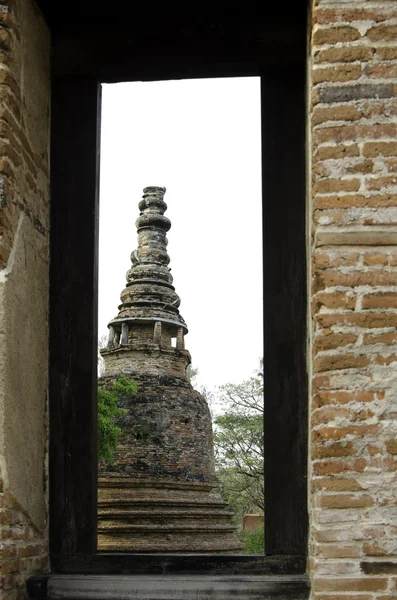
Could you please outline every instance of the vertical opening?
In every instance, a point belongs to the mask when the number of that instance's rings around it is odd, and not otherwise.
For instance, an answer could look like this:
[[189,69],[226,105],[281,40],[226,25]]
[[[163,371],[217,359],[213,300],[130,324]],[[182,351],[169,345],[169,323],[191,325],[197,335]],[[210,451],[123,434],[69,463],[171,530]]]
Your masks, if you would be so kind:
[[[263,344],[260,79],[252,77],[103,85],[102,100],[99,265],[99,405],[105,410],[98,423],[110,416],[105,402],[114,402],[113,416],[103,427],[110,435],[98,438],[103,453],[99,468],[98,551],[125,552],[231,552],[263,553]],[[109,345],[109,326],[116,334]],[[208,500],[218,493],[216,507]],[[171,230],[164,219],[172,221]],[[211,442],[214,429],[215,448]]]

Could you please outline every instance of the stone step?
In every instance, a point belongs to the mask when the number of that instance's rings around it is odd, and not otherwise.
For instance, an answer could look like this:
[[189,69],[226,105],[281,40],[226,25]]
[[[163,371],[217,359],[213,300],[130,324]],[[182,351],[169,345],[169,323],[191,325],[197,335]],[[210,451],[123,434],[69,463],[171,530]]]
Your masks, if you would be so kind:
[[113,512],[100,512],[98,515],[98,522],[111,521],[122,521],[126,523],[142,522],[159,523],[166,521],[170,523],[176,523],[187,520],[200,522],[207,521],[229,521],[233,515],[233,513],[227,513],[223,514],[217,513],[183,513],[171,513],[169,512],[153,514],[140,512],[130,513],[132,512]]
[[164,531],[160,535],[144,533],[138,534],[124,533],[117,531],[114,536],[108,533],[98,533],[98,552],[126,552],[133,544],[134,552],[141,553],[196,553],[200,554],[204,553],[241,553],[242,549],[242,544],[232,534],[224,532],[201,532],[197,533],[193,536],[190,532],[184,535],[177,533],[176,535],[169,533],[164,535]]
[[170,524],[137,524],[114,522],[106,522],[104,523],[99,523],[97,529],[102,533],[107,531],[111,533],[114,532],[130,533],[139,532],[144,532],[149,535],[152,533],[156,534],[168,532],[176,533],[177,532],[187,532],[191,533],[210,532],[217,533],[230,532],[234,532],[237,528],[231,525],[217,524],[209,524],[202,526],[195,523],[181,525],[176,523]]
[[216,508],[223,509],[228,509],[228,504],[222,501],[207,499],[202,500],[178,498],[164,498],[164,496],[160,498],[145,497],[137,498],[114,498],[98,499],[98,507],[99,509],[104,507],[109,508],[113,506],[119,506],[132,507],[136,506],[155,507],[160,507],[160,506],[177,508],[180,507],[196,507],[212,509]]

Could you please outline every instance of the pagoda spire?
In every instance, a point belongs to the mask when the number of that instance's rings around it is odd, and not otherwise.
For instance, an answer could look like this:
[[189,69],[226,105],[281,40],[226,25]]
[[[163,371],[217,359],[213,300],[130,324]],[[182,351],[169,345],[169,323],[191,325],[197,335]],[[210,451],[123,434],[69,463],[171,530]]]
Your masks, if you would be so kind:
[[138,248],[131,253],[132,266],[127,273],[127,285],[121,295],[121,303],[117,320],[122,319],[141,321],[154,320],[171,324],[182,328],[187,334],[187,328],[184,320],[179,312],[180,299],[172,284],[173,280],[169,266],[170,258],[167,252],[167,233],[171,226],[171,222],[164,214],[167,209],[167,205],[164,201],[165,187],[146,187],[143,191],[143,197],[139,204],[140,215],[136,221],[136,225],[138,233]]
[[[168,205],[164,202],[165,187],[144,187],[142,200],[138,203],[140,214],[136,221],[138,236],[138,246],[130,255],[132,265],[126,274],[127,284],[121,295],[118,315],[110,321],[108,345],[101,353],[105,360],[107,374],[115,373],[122,367],[123,372],[132,374],[136,371],[154,373],[185,378],[186,370],[191,361],[190,354],[184,347],[184,336],[188,331],[185,321],[179,312],[180,299],[172,284],[173,280],[169,266],[170,258],[167,252],[167,233],[171,227],[171,221],[164,215]],[[145,361],[138,360],[138,354],[145,350],[151,350]],[[175,338],[175,349],[171,344]]]
[[103,551],[156,552],[239,552],[242,546],[236,537],[230,509],[220,496],[220,486],[215,471],[212,424],[210,412],[205,398],[192,387],[186,376],[186,368],[191,363],[190,353],[184,348],[184,336],[187,332],[186,324],[179,312],[180,300],[172,284],[167,247],[167,232],[172,225],[164,214],[168,206],[164,201],[165,187],[146,187],[139,206],[140,214],[136,222],[138,233],[138,247],[131,255],[132,266],[127,274],[127,284],[121,295],[118,316],[109,323],[109,340],[107,348],[101,349],[106,371],[99,381],[101,387],[110,390],[121,374],[134,379],[139,384],[136,396],[120,399],[123,413],[118,422],[121,433],[113,464],[100,464],[98,486],[98,550]]

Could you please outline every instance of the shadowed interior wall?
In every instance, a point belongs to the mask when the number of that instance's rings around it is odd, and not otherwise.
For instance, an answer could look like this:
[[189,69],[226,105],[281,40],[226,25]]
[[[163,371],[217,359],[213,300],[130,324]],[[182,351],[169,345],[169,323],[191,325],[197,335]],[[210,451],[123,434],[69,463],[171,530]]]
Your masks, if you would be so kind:
[[0,530],[2,545],[0,552],[0,598],[25,598],[25,579],[30,574],[44,571],[48,566],[47,537],[47,451],[48,291],[49,165],[50,74],[50,36],[44,20],[34,4],[28,0],[10,1],[0,5],[0,475]]

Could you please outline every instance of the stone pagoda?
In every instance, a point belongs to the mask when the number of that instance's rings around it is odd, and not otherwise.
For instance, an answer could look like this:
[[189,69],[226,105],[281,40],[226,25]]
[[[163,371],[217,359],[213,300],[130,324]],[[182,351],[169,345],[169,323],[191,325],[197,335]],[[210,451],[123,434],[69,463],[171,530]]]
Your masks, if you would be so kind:
[[98,551],[118,552],[233,553],[241,551],[242,545],[237,539],[231,520],[233,514],[219,494],[219,483],[215,475],[213,440],[211,419],[206,399],[193,389],[186,377],[186,370],[192,359],[183,342],[188,327],[179,312],[180,299],[173,288],[167,251],[167,232],[172,224],[164,214],[167,208],[164,198],[165,187],[147,187],[139,205],[140,215],[136,222],[138,233],[138,248],[131,253],[132,266],[127,275],[127,284],[121,295],[121,303],[117,317],[110,322],[108,346],[100,351],[105,363],[105,372],[100,381],[101,386],[110,387],[120,374],[125,374],[138,382],[138,395],[120,400],[126,414],[119,421],[122,432],[113,465],[101,465],[98,483]]

